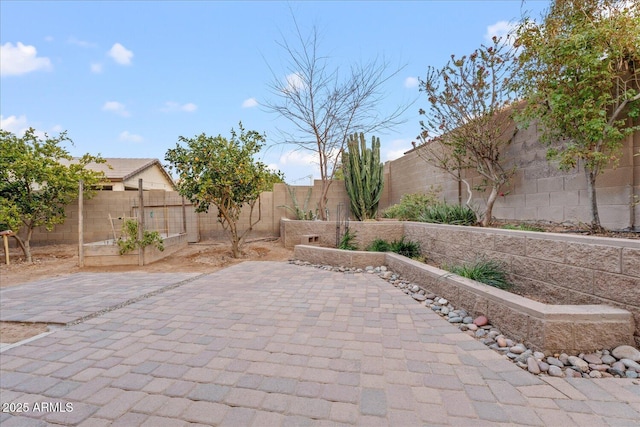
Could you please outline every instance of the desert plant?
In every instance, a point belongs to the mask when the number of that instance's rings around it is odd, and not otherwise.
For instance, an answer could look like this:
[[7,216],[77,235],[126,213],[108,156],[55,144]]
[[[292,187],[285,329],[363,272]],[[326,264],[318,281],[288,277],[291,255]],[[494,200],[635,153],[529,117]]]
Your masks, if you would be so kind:
[[128,219],[123,222],[122,233],[116,242],[119,247],[119,254],[123,255],[137,248],[143,249],[148,246],[152,245],[161,251],[164,251],[164,246],[163,241],[160,235],[157,231],[144,231],[142,240],[139,240],[138,235],[139,225],[137,220],[133,219]]
[[356,233],[351,231],[348,227],[347,227],[343,236],[338,246],[339,249],[348,250],[357,250],[358,248],[354,241],[356,237]]
[[383,239],[377,238],[367,247],[367,251],[382,252],[393,252],[413,259],[417,259],[421,258],[420,248],[420,244],[417,242],[405,240],[405,235],[399,240],[395,240],[390,243]]
[[497,261],[480,258],[469,264],[449,266],[444,266],[444,268],[454,274],[480,282],[500,289],[507,290],[511,288],[512,284],[508,281],[506,272],[503,264]]
[[395,253],[405,256],[409,258],[418,258],[421,256],[420,249],[420,244],[417,242],[405,240],[404,236],[399,240],[394,240],[390,245],[390,250]]
[[318,217],[308,208],[309,203],[312,193],[312,188],[308,188],[302,207],[300,207],[297,197],[296,192],[291,185],[285,183],[285,185],[290,196],[291,197],[293,206],[280,205],[278,207],[287,209],[295,215],[296,220],[314,220]]
[[380,139],[372,136],[371,149],[367,148],[364,133],[349,135],[347,144],[348,150],[342,153],[342,167],[344,174],[346,188],[350,201],[351,211],[358,220],[374,219],[377,215],[379,201],[382,194],[383,184],[383,165],[380,160]]
[[383,239],[377,238],[367,246],[366,250],[368,251],[379,252],[385,252],[390,251],[390,243]]
[[422,222],[457,225],[475,225],[477,222],[477,216],[474,210],[467,206],[462,206],[455,204],[450,204],[445,202],[441,202],[429,206],[423,211],[418,220]]
[[401,197],[400,203],[391,206],[385,210],[384,215],[385,218],[394,218],[400,220],[413,221],[417,221],[420,216],[426,209],[429,206],[437,203],[437,191],[432,189],[425,194],[420,193],[406,194]]

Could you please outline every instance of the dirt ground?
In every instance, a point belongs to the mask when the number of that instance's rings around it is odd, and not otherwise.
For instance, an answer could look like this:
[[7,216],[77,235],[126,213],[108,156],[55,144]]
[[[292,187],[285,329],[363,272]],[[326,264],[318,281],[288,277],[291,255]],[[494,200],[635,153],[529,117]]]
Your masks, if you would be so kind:
[[[163,272],[194,272],[198,273],[213,272],[243,261],[285,261],[293,257],[293,251],[283,247],[279,239],[256,239],[247,243],[243,248],[244,258],[233,259],[229,242],[206,241],[190,245],[186,248],[164,259],[145,266],[90,267],[78,268],[78,245],[57,245],[32,247],[33,264],[25,263],[21,251],[14,249],[10,250],[10,265],[5,265],[3,251],[0,267],[0,287],[7,287],[42,279],[81,272],[122,272],[126,271]],[[18,322],[0,322],[0,343],[14,343],[47,331],[47,324],[33,324]]]

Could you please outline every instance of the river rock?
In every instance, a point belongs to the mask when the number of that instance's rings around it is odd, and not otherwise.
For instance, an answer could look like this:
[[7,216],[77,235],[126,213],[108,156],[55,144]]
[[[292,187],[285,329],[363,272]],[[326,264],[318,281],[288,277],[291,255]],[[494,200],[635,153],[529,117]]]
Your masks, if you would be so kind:
[[629,369],[637,371],[635,372],[640,372],[640,364],[630,359],[625,359],[627,358],[619,360]]
[[612,352],[612,355],[618,359],[629,359],[635,362],[640,362],[640,351],[634,347],[626,345],[616,347]]
[[451,323],[460,323],[462,322],[462,318],[458,316],[453,316],[455,317],[449,317],[448,322]]
[[483,316],[478,316],[474,321],[473,323],[479,327],[484,326],[488,324],[488,320],[487,317]]
[[586,354],[581,358],[584,360],[588,363],[597,365],[602,364],[602,360],[598,355],[594,354]]
[[536,360],[532,357],[528,357],[527,362],[527,369],[530,373],[538,375],[541,371],[539,366]]
[[504,337],[500,336],[498,337],[497,337],[496,341],[499,347],[507,347],[507,341]]
[[565,376],[571,378],[581,378],[582,376],[580,373],[570,368],[565,370]]
[[626,367],[625,364],[620,361],[617,361],[613,363],[611,367],[616,370],[623,372],[626,371]]
[[561,368],[557,366],[553,365],[550,365],[548,370],[548,374],[551,376],[556,377],[564,377],[564,374]]
[[412,296],[413,299],[417,301],[422,301],[426,300],[426,298],[425,296],[418,293],[413,293]]
[[527,350],[525,346],[521,344],[517,344],[517,345],[510,347],[509,351],[512,353],[517,354],[521,354],[525,352]]
[[551,365],[561,368],[564,367],[564,363],[557,358],[553,357],[548,357],[546,361]]
[[578,368],[583,372],[587,372],[589,371],[589,367],[587,362],[580,358],[575,356],[569,356],[568,358],[568,362],[573,366],[577,367]]

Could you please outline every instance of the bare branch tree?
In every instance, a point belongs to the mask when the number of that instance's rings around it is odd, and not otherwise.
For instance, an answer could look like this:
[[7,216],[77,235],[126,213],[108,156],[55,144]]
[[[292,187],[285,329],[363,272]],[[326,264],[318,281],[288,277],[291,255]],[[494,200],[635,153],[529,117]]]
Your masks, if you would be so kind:
[[502,187],[510,180],[515,170],[505,167],[501,154],[502,148],[510,143],[516,130],[512,117],[513,108],[510,104],[516,95],[510,86],[517,77],[516,59],[513,48],[494,37],[492,45],[479,48],[470,55],[457,58],[452,55],[451,60],[441,69],[429,67],[426,78],[420,81],[420,90],[427,95],[429,110],[420,110],[420,114],[426,116],[426,120],[420,122],[422,131],[414,145],[419,156],[430,164],[449,173],[466,185],[468,194],[467,205],[471,200],[472,195],[470,183],[462,178],[461,171],[473,170],[480,175],[490,190],[485,211],[479,219],[484,227],[491,222],[493,205]]
[[294,17],[295,35],[295,46],[284,37],[279,43],[288,58],[285,80],[272,69],[273,79],[269,86],[274,98],[265,102],[265,108],[288,120],[294,126],[292,131],[281,131],[284,139],[278,143],[296,145],[299,149],[313,152],[317,157],[322,185],[322,189],[318,203],[319,218],[327,220],[326,203],[327,194],[350,134],[362,132],[367,133],[391,128],[405,121],[400,118],[410,105],[400,106],[390,113],[383,116],[378,109],[386,96],[383,86],[401,71],[402,67],[390,71],[391,66],[387,60],[378,58],[370,62],[351,65],[346,73],[341,73],[339,68],[331,68],[329,58],[320,54],[317,28],[313,28],[309,36],[305,38]]

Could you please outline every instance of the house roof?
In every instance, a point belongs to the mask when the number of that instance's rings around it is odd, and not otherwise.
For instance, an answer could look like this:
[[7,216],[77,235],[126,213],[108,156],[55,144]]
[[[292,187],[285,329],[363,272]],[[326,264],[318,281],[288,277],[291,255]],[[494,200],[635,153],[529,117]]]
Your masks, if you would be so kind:
[[[175,189],[175,184],[172,178],[162,165],[158,159],[150,158],[104,158],[107,163],[89,163],[86,168],[99,172],[103,172],[110,182],[122,182],[134,177],[138,174],[157,165],[163,174]],[[63,164],[69,162],[61,161]],[[76,157],[73,161],[77,161]]]

